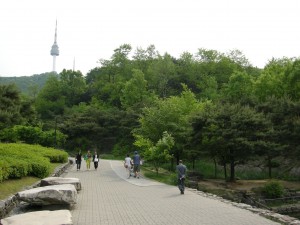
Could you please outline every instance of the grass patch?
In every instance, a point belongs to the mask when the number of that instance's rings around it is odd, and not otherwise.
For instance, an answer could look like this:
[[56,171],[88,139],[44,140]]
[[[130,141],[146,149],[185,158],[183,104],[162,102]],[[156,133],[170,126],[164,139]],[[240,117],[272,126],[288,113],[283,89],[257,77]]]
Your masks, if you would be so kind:
[[171,185],[176,185],[177,183],[177,175],[168,171],[164,170],[160,170],[158,174],[154,171],[152,167],[147,167],[143,166],[142,168],[142,172],[144,176],[150,179],[163,183]]
[[[18,193],[16,192],[22,191],[24,187],[30,186],[39,181],[41,179],[36,177],[26,176],[28,177],[23,177],[19,179],[12,179],[6,180],[1,183],[0,184],[0,200],[6,199],[7,198],[12,195]],[[57,167],[63,165],[60,163],[51,163],[51,171],[54,172]]]
[[13,179],[7,180],[1,183],[0,184],[0,190],[1,190],[0,194],[0,198],[1,200],[5,199],[14,194],[22,190],[24,187],[29,186],[39,181],[40,179],[36,177],[22,177],[24,178],[17,179]]
[[100,154],[100,161],[101,159],[112,160],[124,160],[125,157],[120,157],[122,156],[116,157],[112,154],[109,154],[105,153],[107,154]]
[[50,168],[51,171],[54,172],[56,168],[62,165],[62,163],[51,163]]

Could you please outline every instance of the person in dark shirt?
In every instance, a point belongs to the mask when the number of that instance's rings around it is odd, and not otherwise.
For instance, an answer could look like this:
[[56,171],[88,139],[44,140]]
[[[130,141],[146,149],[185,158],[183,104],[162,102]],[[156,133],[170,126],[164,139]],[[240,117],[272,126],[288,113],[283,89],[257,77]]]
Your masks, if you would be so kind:
[[79,151],[76,156],[77,171],[79,171],[81,167],[82,156],[80,151]]
[[134,152],[133,161],[133,170],[135,175],[134,177],[139,179],[140,167],[141,158],[137,151]]
[[185,165],[184,166],[182,160],[179,160],[179,164],[176,167],[176,169],[178,177],[178,187],[180,191],[181,194],[184,194],[185,186],[185,181],[186,173],[187,169]]

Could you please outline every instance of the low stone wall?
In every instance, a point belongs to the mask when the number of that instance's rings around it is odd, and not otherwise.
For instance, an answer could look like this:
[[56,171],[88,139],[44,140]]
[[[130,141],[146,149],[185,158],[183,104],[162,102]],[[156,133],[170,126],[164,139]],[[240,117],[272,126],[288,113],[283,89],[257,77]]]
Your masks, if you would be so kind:
[[258,208],[247,204],[234,202],[225,199],[216,195],[208,193],[205,193],[196,189],[189,189],[199,195],[209,198],[216,199],[221,201],[227,204],[230,204],[236,207],[248,210],[252,212],[281,223],[285,225],[300,225],[300,221],[298,219],[285,215],[280,214],[276,212],[265,209]]
[[60,177],[70,166],[74,164],[74,160],[71,158],[67,159],[69,160],[69,162],[60,166],[56,168],[53,174],[49,176],[56,177]]
[[0,219],[4,218],[8,213],[18,205],[18,201],[16,196],[14,195],[11,196],[7,198],[8,199],[2,200],[0,202]]
[[[16,196],[16,194],[14,194],[6,199],[0,201],[0,219],[1,219],[8,215],[14,208],[18,206],[19,202]],[[58,177],[62,175],[72,164],[73,166],[74,161],[70,158],[69,157],[69,162],[62,165],[56,168],[53,174],[49,176]],[[25,187],[24,190],[27,190],[41,186],[40,185],[40,181],[30,186]],[[1,221],[0,223],[1,225]]]
[[276,208],[275,210],[277,213],[284,214],[296,213],[300,213],[300,205],[290,205],[292,206],[287,206]]

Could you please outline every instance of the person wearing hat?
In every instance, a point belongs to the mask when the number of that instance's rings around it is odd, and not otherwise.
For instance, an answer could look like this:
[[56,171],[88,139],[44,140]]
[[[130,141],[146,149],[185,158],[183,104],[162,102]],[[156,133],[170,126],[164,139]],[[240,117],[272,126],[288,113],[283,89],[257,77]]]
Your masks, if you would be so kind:
[[133,161],[133,170],[135,175],[134,176],[134,177],[139,179],[140,167],[141,158],[137,151],[134,152]]

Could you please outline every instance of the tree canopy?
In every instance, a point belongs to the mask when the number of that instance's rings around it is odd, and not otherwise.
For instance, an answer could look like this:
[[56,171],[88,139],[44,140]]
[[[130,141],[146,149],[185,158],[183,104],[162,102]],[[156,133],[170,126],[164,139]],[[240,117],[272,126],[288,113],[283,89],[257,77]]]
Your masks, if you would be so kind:
[[63,147],[69,150],[78,149],[86,150],[92,148],[104,153],[112,153],[120,157],[131,152],[138,146],[149,159],[153,159],[152,153],[163,154],[162,159],[167,160],[169,156],[179,159],[186,158],[194,160],[201,155],[212,159],[215,163],[223,166],[226,179],[227,169],[231,169],[229,179],[235,180],[235,167],[255,158],[261,158],[269,169],[270,177],[275,158],[281,157],[291,160],[299,159],[300,122],[299,118],[300,106],[300,59],[294,58],[271,59],[262,69],[253,67],[242,52],[235,49],[225,53],[212,49],[200,49],[194,54],[185,51],[178,59],[167,53],[160,54],[152,44],[145,49],[139,48],[133,51],[130,44],[123,44],[114,50],[111,57],[107,59],[99,59],[99,66],[90,70],[85,76],[80,71],[64,70],[59,74],[52,74],[41,88],[31,84],[30,96],[24,97],[14,85],[0,84],[0,131],[5,134],[5,129],[12,129],[17,125],[40,128],[42,132],[59,131],[66,137]]

